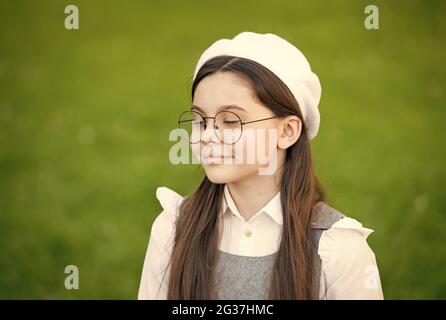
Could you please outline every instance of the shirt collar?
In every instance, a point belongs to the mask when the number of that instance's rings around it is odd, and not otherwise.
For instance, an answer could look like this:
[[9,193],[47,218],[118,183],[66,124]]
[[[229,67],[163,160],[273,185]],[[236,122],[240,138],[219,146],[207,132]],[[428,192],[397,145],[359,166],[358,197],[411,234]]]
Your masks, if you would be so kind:
[[[262,212],[264,212],[270,216],[278,225],[283,225],[283,219],[281,202],[280,195],[280,190],[269,202],[250,219],[251,220]],[[231,214],[245,221],[244,217],[240,214],[230,194],[227,184],[225,184],[224,189],[224,194],[222,208],[223,206],[223,213],[229,212]]]

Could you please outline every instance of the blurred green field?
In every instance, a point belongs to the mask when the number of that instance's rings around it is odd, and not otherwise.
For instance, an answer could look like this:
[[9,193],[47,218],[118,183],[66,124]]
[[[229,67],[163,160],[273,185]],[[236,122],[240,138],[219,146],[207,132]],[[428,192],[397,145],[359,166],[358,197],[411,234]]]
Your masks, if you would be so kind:
[[[168,152],[173,143],[168,141],[168,132],[176,126],[177,114],[189,106],[191,79],[196,61],[204,49],[217,39],[231,37],[244,30],[276,33],[293,43],[305,53],[322,82],[321,125],[317,138],[312,142],[316,169],[335,207],[376,231],[368,240],[377,257],[386,299],[446,299],[446,218],[445,121],[446,117],[445,76],[446,3],[442,1],[373,1],[380,8],[380,30],[366,30],[363,25],[365,7],[369,1],[131,1],[29,1],[0,1],[0,298],[77,299],[102,298],[135,299],[151,225],[161,208],[154,195],[157,186],[167,186],[183,194],[191,193],[203,175],[197,166],[176,166],[169,163]],[[76,3],[80,12],[80,30],[64,29],[64,6]],[[80,290],[66,290],[64,268],[70,264],[78,265],[80,272]]]

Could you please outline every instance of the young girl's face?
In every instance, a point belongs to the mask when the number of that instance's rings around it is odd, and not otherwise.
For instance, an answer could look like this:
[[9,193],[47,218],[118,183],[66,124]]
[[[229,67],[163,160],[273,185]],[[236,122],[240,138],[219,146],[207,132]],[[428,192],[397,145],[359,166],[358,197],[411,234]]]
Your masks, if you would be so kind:
[[[209,179],[214,183],[224,183],[235,182],[258,174],[264,170],[265,174],[274,174],[276,170],[265,170],[278,163],[277,142],[277,137],[279,118],[275,118],[243,125],[240,134],[240,139],[234,144],[224,144],[214,130],[214,119],[206,119],[207,127],[201,134],[200,142],[192,145],[192,151],[199,160]],[[267,118],[275,116],[272,111],[257,101],[255,94],[251,88],[249,82],[236,74],[229,72],[217,72],[204,78],[198,85],[195,91],[192,110],[197,112],[206,117],[214,117],[220,110],[226,110],[236,114],[244,122]],[[228,123],[236,118],[230,113],[225,113]]]

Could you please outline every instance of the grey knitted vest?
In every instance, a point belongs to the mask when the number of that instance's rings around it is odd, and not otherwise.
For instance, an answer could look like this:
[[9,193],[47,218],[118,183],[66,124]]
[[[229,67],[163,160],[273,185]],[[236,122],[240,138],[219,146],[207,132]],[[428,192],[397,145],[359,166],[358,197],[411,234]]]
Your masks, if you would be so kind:
[[[219,250],[218,254],[216,274],[217,278],[216,286],[218,299],[231,300],[238,300],[242,299],[253,300],[264,300],[268,299],[268,287],[271,281],[272,271],[277,252],[269,255],[257,257],[243,256],[229,253]],[[318,251],[319,241],[323,231],[329,229],[335,222],[344,217],[342,213],[323,202],[319,202],[313,207],[310,235],[313,247],[313,273],[315,298],[318,299],[320,275],[321,269],[321,260],[317,252]]]

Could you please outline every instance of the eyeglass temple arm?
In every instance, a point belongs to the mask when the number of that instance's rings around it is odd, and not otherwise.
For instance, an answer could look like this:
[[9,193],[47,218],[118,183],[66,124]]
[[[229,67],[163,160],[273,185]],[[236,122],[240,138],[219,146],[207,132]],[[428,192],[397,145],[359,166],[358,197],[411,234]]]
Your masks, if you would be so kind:
[[241,124],[247,124],[257,122],[271,119],[280,117],[278,116],[272,116],[274,117],[270,117],[256,120],[244,122],[241,122]]
[[[243,122],[240,123],[242,124],[246,124],[258,122],[267,120],[275,118],[277,118],[280,116],[275,116],[271,117],[265,118],[249,121]],[[178,123],[187,122],[192,120],[179,120]],[[202,116],[203,119],[209,119],[207,118],[214,119],[216,118],[214,117],[206,117]]]

